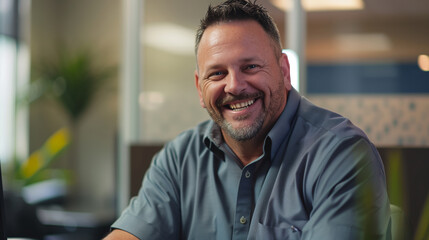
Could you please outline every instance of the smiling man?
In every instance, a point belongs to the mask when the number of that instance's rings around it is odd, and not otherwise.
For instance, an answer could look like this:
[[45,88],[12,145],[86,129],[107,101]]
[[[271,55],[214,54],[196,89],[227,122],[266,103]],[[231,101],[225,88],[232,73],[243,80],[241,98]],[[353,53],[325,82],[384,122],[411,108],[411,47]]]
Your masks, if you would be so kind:
[[247,239],[310,239],[315,240],[390,239],[389,229],[390,217],[383,165],[375,148],[363,132],[342,116],[317,107],[298,94],[291,86],[287,56],[282,53],[278,30],[264,8],[247,0],[229,0],[219,5],[209,8],[197,32],[196,43],[197,69],[195,73],[195,82],[202,107],[206,108],[212,119],[184,132],[170,142],[155,156],[145,177],[139,194],[132,199],[129,206],[112,226],[113,230],[105,239],[232,239],[236,240]]
[[[250,21],[238,20],[230,22],[221,22],[207,28],[201,37],[197,51],[197,61],[198,69],[195,74],[197,88],[199,93],[201,105],[206,108],[211,117],[221,129],[223,138],[227,145],[231,147],[244,166],[261,156],[264,139],[282,112],[286,104],[287,93],[291,88],[289,73],[289,64],[286,56],[282,54],[278,41],[271,38],[257,21]],[[269,46],[279,46],[274,48]]]

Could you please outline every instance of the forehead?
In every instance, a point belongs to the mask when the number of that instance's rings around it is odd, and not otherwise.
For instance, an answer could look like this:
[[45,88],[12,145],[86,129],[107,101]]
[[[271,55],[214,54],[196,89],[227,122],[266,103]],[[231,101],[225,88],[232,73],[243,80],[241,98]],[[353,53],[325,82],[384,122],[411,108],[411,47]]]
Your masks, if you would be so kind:
[[273,53],[272,46],[272,41],[268,34],[264,30],[260,24],[253,20],[235,20],[237,21],[223,22],[212,25],[205,30],[200,42],[197,54],[197,58],[198,62],[202,58],[212,57],[219,54],[224,53],[248,54],[260,52],[262,53],[267,52]]

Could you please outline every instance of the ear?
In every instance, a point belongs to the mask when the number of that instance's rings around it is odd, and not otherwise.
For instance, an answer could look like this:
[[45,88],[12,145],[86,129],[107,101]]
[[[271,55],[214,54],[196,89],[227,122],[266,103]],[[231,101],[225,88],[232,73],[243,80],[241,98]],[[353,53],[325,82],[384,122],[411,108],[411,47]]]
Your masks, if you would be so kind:
[[201,90],[199,86],[199,79],[198,70],[195,70],[194,74],[195,78],[195,84],[198,92],[200,103],[200,104],[203,108],[207,108],[206,107],[204,103],[204,100],[203,99]]
[[291,83],[290,74],[290,67],[287,55],[284,53],[283,52],[279,61],[281,62],[279,64],[281,68],[283,76],[284,84],[287,90],[290,91],[292,87]]

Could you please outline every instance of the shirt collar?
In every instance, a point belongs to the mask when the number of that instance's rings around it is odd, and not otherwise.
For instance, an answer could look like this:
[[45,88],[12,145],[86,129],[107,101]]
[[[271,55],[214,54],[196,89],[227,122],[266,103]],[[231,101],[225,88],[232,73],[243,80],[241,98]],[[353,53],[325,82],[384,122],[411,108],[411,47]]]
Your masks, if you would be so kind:
[[301,100],[301,96],[293,87],[288,93],[287,102],[286,106],[278,119],[273,127],[268,134],[265,140],[264,147],[266,143],[268,138],[271,140],[271,159],[275,156],[281,144],[285,141],[291,130],[292,126],[299,104]]
[[[289,134],[290,130],[292,127],[294,117],[300,103],[301,97],[297,91],[293,87],[288,93],[287,102],[286,106],[275,124],[268,134],[264,142],[264,151],[269,149],[265,149],[271,145],[270,153],[271,158],[275,156],[280,146]],[[220,149],[224,141],[221,132],[220,127],[211,120],[209,125],[204,133],[204,142],[207,147],[213,151],[213,147]]]
[[207,147],[211,149],[212,146],[214,145],[219,148],[220,145],[224,142],[222,136],[220,127],[216,124],[215,124],[213,120],[210,120],[210,122],[204,133],[204,142]]

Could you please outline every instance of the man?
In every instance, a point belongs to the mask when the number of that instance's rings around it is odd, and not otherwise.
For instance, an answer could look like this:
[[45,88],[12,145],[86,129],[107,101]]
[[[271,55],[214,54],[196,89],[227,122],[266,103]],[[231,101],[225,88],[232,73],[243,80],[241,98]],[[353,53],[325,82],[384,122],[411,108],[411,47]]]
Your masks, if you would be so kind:
[[386,191],[384,171],[379,155],[364,133],[341,116],[314,106],[291,87],[287,55],[282,54],[279,33],[273,21],[262,7],[245,0],[229,0],[215,7],[210,7],[197,32],[196,45],[197,66],[195,81],[202,107],[206,108],[212,120],[201,123],[193,129],[186,131],[170,142],[154,157],[152,164],[145,176],[139,195],[132,199],[129,206],[112,226],[113,232],[105,239],[262,239],[311,239],[316,240],[389,239],[389,203]]

